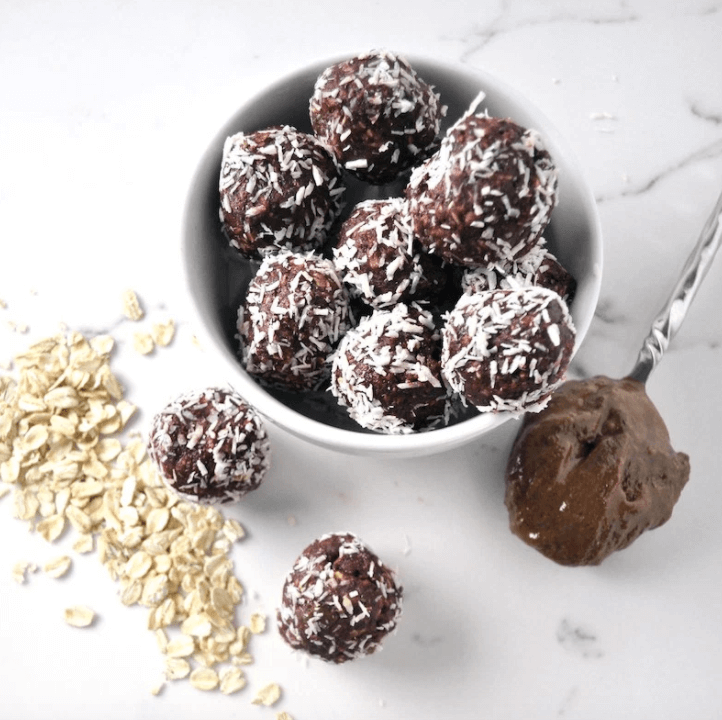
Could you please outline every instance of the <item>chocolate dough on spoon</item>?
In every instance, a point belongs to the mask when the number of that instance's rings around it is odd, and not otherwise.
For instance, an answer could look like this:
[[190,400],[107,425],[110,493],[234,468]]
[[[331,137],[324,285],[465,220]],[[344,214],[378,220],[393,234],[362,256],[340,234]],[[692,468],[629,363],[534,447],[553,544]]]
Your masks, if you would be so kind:
[[627,547],[643,532],[666,523],[690,475],[689,456],[673,451],[664,421],[646,393],[644,384],[679,327],[722,241],[722,198],[721,194],[665,306],[657,317],[629,376],[619,381],[601,376],[565,383],[554,393],[547,407],[537,414],[527,413],[511,450],[506,472],[506,500],[512,532],[550,559],[564,565],[597,565],[613,552]]
[[644,383],[628,378],[619,381],[600,376],[586,380],[566,382],[552,397],[546,409],[536,414],[527,414],[512,449],[507,469],[506,501],[512,531],[547,557],[563,565],[596,565],[614,551],[627,547],[644,531],[658,527],[668,520],[690,473],[689,456],[673,451],[665,423],[646,393]]

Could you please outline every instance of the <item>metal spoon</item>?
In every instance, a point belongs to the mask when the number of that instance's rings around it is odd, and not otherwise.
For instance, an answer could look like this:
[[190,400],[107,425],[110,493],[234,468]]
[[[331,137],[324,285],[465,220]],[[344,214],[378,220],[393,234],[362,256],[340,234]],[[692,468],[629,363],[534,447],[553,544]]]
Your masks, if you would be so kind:
[[694,247],[669,298],[653,323],[649,334],[644,341],[635,365],[628,376],[645,384],[652,371],[660,361],[670,342],[682,324],[690,305],[710,267],[714,257],[722,241],[722,194],[721,194]]

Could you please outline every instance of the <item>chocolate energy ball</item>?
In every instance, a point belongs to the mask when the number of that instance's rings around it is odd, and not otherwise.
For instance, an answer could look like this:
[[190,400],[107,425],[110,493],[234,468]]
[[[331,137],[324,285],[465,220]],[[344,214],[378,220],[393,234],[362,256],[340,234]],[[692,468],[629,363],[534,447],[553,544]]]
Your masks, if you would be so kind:
[[324,535],[309,545],[297,559],[283,586],[281,606],[277,614],[278,627],[282,638],[292,647],[329,662],[341,663],[379,651],[386,636],[395,629],[402,611],[402,587],[396,583],[394,573],[381,562],[378,557],[352,533]]
[[413,236],[405,210],[405,201],[401,198],[395,197],[386,199],[374,199],[363,201],[356,206],[341,227],[337,243],[333,250],[334,262],[351,295],[373,307],[382,308],[393,306],[397,303],[430,298],[439,294],[446,282],[446,275],[437,259],[421,251]]
[[512,121],[468,112],[449,131],[442,141],[438,152],[413,171],[406,191],[413,231],[427,249],[451,263],[473,267],[516,260],[531,251],[541,239],[556,202],[558,172],[538,133],[520,126]]
[[362,180],[379,185],[391,182],[407,169],[420,162],[435,144],[446,108],[440,104],[439,97],[428,84],[421,79],[405,60],[390,52],[373,51],[330,66],[318,77],[310,103],[310,120],[316,135],[327,144],[345,169]]
[[548,288],[561,296],[568,305],[572,303],[576,290],[576,280],[561,264],[556,257],[543,247],[538,247],[517,261],[494,263],[485,267],[471,268],[465,271],[461,280],[462,291],[480,292],[500,288],[506,289],[534,285]]
[[237,325],[243,365],[248,373],[264,384],[294,391],[315,389],[328,377],[329,367],[327,360],[340,338],[352,324],[348,295],[331,261],[312,252],[303,254],[282,251],[264,259],[249,285],[245,300],[239,309]]
[[465,293],[448,315],[442,331],[443,346],[441,359],[444,376],[449,385],[464,401],[473,405],[483,412],[505,411],[517,414],[528,411],[537,411],[545,406],[553,390],[562,382],[574,348],[575,330],[566,304],[556,293],[545,288],[531,286],[514,289],[505,289],[476,293]]
[[153,418],[148,440],[148,453],[156,465],[164,482],[183,499],[206,504],[223,504],[235,502],[260,485],[269,467],[270,447],[263,421],[253,407],[249,406],[240,395],[231,389],[210,388],[183,394],[175,399]]
[[388,310],[376,310],[345,335],[333,357],[330,390],[357,423],[367,429],[392,434],[398,434],[430,429],[448,422],[450,407],[449,394],[441,375],[439,335],[431,313],[417,306],[401,303]]
[[220,195],[220,217],[223,229],[231,245],[248,257],[255,258],[262,254],[282,248],[304,251],[319,247],[326,240],[327,233],[342,208],[345,188],[341,178],[341,170],[327,148],[313,136],[289,126],[276,126],[248,134],[240,133],[228,137],[224,145],[219,185]]
[[565,382],[553,395],[546,409],[537,414],[525,416],[510,453],[506,471],[506,503],[512,532],[547,557],[562,565],[597,565],[612,553],[627,547],[645,531],[659,527],[669,519],[690,474],[689,456],[673,451],[665,423],[646,393],[643,383],[629,378],[618,380],[598,376],[586,380]]

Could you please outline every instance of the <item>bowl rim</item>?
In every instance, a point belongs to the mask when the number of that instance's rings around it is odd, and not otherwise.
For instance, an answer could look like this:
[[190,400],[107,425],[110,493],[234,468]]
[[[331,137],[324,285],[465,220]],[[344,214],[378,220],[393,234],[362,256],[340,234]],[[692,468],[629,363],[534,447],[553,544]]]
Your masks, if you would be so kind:
[[[193,174],[186,196],[182,225],[181,242],[186,289],[190,291],[192,311],[204,345],[209,344],[234,374],[228,381],[267,421],[299,438],[330,450],[358,455],[406,456],[411,457],[442,452],[465,444],[517,416],[510,413],[481,413],[456,424],[418,433],[387,434],[349,430],[327,425],[295,411],[273,396],[249,376],[203,319],[196,294],[200,289],[188,249],[192,234],[189,228],[193,225],[193,200],[200,175],[210,159],[218,152],[213,141],[204,153]],[[503,80],[483,70],[456,63],[397,52],[416,69],[431,66],[446,75],[462,78],[490,96],[502,96],[504,102],[523,109],[535,119],[534,128],[540,132],[547,146],[552,148],[555,161],[564,156],[564,166],[573,170],[582,207],[579,211],[588,223],[592,273],[586,288],[588,310],[581,323],[575,322],[576,336],[573,358],[585,337],[594,315],[600,293],[603,262],[602,228],[597,206],[590,185],[576,156],[556,127],[534,104]],[[348,59],[351,55],[317,61],[291,73],[284,74],[242,103],[216,134],[215,140],[225,133],[230,122],[263,98],[314,72],[318,74],[332,64]]]

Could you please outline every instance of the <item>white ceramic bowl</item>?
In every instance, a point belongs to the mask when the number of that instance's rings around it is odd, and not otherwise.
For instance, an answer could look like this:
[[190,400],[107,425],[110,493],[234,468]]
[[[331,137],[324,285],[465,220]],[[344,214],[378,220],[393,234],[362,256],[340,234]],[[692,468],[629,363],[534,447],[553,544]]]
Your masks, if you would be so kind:
[[[279,124],[287,124],[311,133],[308,108],[316,77],[327,67],[340,59],[333,59],[287,76],[244,104],[214,137],[192,180],[185,210],[182,242],[188,286],[196,309],[203,339],[219,353],[228,366],[229,382],[271,422],[300,437],[323,447],[352,454],[383,454],[396,457],[412,457],[449,450],[471,441],[509,419],[506,414],[474,414],[447,427],[426,432],[404,435],[385,435],[366,431],[351,421],[329,392],[299,395],[262,389],[243,369],[239,361],[235,322],[238,308],[257,265],[244,260],[227,243],[220,228],[218,184],[224,138],[238,131],[248,132]],[[577,349],[584,338],[594,314],[601,284],[602,246],[599,217],[593,196],[573,155],[551,123],[515,91],[488,74],[411,56],[407,58],[422,79],[433,85],[448,108],[444,130],[465,112],[481,90],[487,95],[481,107],[494,116],[509,117],[522,126],[539,130],[559,170],[559,201],[546,234],[549,248],[577,280],[578,287],[571,309],[577,332]],[[347,194],[348,208],[365,197],[378,196],[378,189],[350,181]]]

